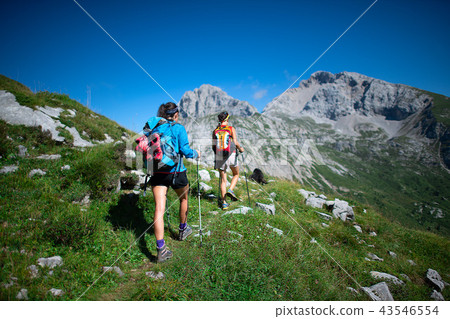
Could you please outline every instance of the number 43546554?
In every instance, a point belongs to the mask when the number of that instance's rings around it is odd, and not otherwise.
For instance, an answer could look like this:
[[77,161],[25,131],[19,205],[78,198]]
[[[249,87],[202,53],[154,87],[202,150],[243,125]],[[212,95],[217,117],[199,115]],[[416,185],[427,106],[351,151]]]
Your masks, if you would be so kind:
[[379,311],[382,315],[408,315],[415,316],[415,315],[419,316],[426,315],[424,316],[434,315],[438,315],[439,313],[438,306],[433,306],[435,307],[429,306],[382,306]]

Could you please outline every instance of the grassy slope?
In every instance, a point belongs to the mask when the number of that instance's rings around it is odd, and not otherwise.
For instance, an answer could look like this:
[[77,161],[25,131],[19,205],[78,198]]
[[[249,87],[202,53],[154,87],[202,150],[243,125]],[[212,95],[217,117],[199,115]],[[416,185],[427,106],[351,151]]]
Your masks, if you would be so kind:
[[[20,288],[27,288],[31,300],[76,299],[102,274],[101,266],[108,266],[121,256],[116,264],[125,272],[124,278],[110,272],[101,277],[82,299],[95,300],[367,300],[365,295],[353,296],[345,287],[359,287],[328,255],[332,255],[349,274],[364,287],[376,283],[367,273],[372,270],[388,272],[395,275],[406,273],[413,281],[402,287],[393,287],[392,292],[397,300],[428,300],[432,289],[423,282],[424,275],[428,267],[436,268],[445,277],[449,267],[449,241],[434,234],[409,230],[388,220],[371,210],[364,214],[361,207],[357,205],[357,221],[365,232],[360,235],[349,223],[331,222],[329,228],[324,228],[314,209],[304,206],[297,191],[302,185],[280,180],[265,186],[263,191],[257,184],[249,183],[252,201],[269,202],[267,193],[276,192],[277,212],[275,216],[270,216],[257,209],[247,215],[214,215],[209,212],[217,209],[214,202],[202,199],[202,211],[204,231],[211,231],[211,236],[204,236],[204,246],[199,248],[199,238],[191,237],[185,242],[178,242],[171,238],[169,229],[165,232],[168,245],[174,252],[174,259],[160,266],[151,262],[155,257],[154,238],[151,231],[137,240],[152,222],[153,200],[151,194],[145,197],[109,190],[122,167],[119,158],[124,146],[105,145],[83,152],[61,146],[58,151],[63,157],[55,161],[41,161],[30,158],[16,158],[20,168],[16,173],[0,176],[1,198],[0,234],[2,250],[0,254],[1,272],[0,281],[8,284],[10,276],[19,278],[12,288],[0,287],[1,300],[13,300]],[[26,267],[37,263],[38,257],[47,257],[60,254],[64,260],[64,265],[55,269],[53,275],[48,275],[48,269],[40,269],[39,278],[30,278]],[[198,201],[191,195],[189,222],[194,225],[198,224]],[[170,192],[169,198],[172,229],[177,227],[176,213],[177,209],[174,193]],[[167,278],[159,283],[144,276],[149,270],[162,271]],[[72,204],[73,200],[80,200],[89,191],[94,199],[89,207]],[[30,179],[26,176],[31,168],[40,168],[47,171],[46,176]],[[369,251],[385,259],[382,263],[364,261]],[[55,298],[47,293],[50,288],[61,288],[66,292],[63,297]],[[195,166],[188,165],[188,176],[193,183],[196,175]],[[238,195],[245,199],[245,184],[240,181],[237,191]],[[282,229],[285,235],[280,236],[265,226],[267,224]],[[400,255],[398,259],[390,258],[386,250],[391,250]],[[314,237],[328,254],[310,241]],[[69,171],[61,171],[60,167],[67,164],[73,168]],[[8,131],[15,143],[24,142]],[[369,231],[377,231],[378,237],[369,237]],[[228,229],[240,233],[243,237],[228,233]],[[413,267],[406,260],[413,259],[418,265]],[[209,184],[217,187],[218,180],[214,178]],[[291,218],[287,213],[291,208],[296,212]],[[443,293],[448,298],[448,290]]]
[[[269,204],[268,193],[276,192],[277,212],[275,216],[270,216],[257,209],[247,215],[214,215],[209,212],[218,210],[214,202],[202,199],[202,220],[205,232],[211,231],[211,236],[204,236],[203,248],[199,246],[199,239],[192,236],[185,243],[172,239],[170,229],[165,230],[168,245],[174,252],[174,259],[160,266],[153,263],[156,252],[151,227],[147,234],[140,236],[151,226],[154,203],[151,195],[145,196],[114,192],[120,170],[124,169],[123,158],[124,145],[102,145],[83,151],[71,147],[67,144],[57,145],[38,129],[9,125],[0,121],[1,167],[14,164],[20,167],[15,173],[0,175],[0,300],[14,300],[20,288],[27,288],[30,300],[75,300],[85,293],[81,299],[94,300],[367,300],[365,294],[353,295],[346,287],[368,286],[377,283],[369,274],[370,270],[383,271],[396,275],[406,273],[413,280],[404,286],[390,288],[396,300],[428,300],[432,289],[424,281],[424,274],[429,267],[437,270],[448,282],[449,258],[449,239],[429,233],[409,229],[392,222],[371,209],[365,214],[359,200],[355,202],[356,222],[363,227],[363,234],[358,233],[351,224],[333,220],[328,228],[324,228],[314,209],[306,207],[296,190],[302,186],[296,183],[278,180],[261,188],[255,184],[249,183],[252,200]],[[114,123],[90,116],[91,112],[75,102],[58,106],[77,110],[77,115],[87,113],[86,117],[73,119],[77,128],[82,120],[102,133],[107,128],[113,138],[118,139],[123,129],[118,127],[113,130]],[[65,264],[52,270],[39,268],[39,276],[32,279],[26,267],[37,264],[37,258],[61,255]],[[169,192],[171,229],[176,229],[177,203],[173,192]],[[189,223],[198,224],[198,204],[196,198],[191,196]],[[118,258],[117,264],[125,274],[122,278],[113,272],[102,276],[102,266],[112,265]],[[144,275],[149,270],[162,271],[167,279],[161,281],[153,281]],[[39,154],[62,154],[61,159],[50,161],[34,159]],[[363,260],[369,251],[385,259],[385,262],[370,262]],[[18,144],[28,147],[29,156],[23,158],[17,157]],[[90,193],[92,201],[88,207],[72,203],[81,199]],[[29,171],[36,168],[46,171],[47,175],[28,178]],[[64,289],[64,297],[53,297],[47,292],[52,288]],[[188,176],[195,185],[195,166],[188,165]],[[236,193],[243,199],[246,194],[244,183],[240,182]],[[16,90],[23,90],[25,97],[36,98],[34,94],[17,84]],[[266,224],[282,229],[285,235],[280,236],[268,228]],[[387,250],[395,251],[399,257],[395,260],[388,255]],[[11,277],[17,278],[12,287],[3,287],[11,281]],[[208,183],[217,189],[217,177]],[[63,165],[70,165],[71,169],[67,171],[60,170]],[[378,232],[378,237],[369,237],[370,231]],[[410,266],[408,259],[414,260],[418,266]],[[311,243],[311,235],[321,245]],[[448,300],[450,291],[444,290],[444,296]],[[241,238],[228,230],[243,234]],[[295,215],[289,215],[290,208],[295,210]],[[51,104],[48,99],[42,106]],[[330,257],[339,262],[341,268]]]
[[[66,110],[70,109],[76,111],[76,117],[71,117],[69,112],[62,112],[59,119],[61,123],[70,127],[76,127],[81,135],[84,130],[92,140],[103,141],[105,137],[104,133],[106,133],[114,139],[119,139],[124,132],[131,133],[130,131],[120,126],[113,121],[103,116],[92,111],[76,101],[71,99],[68,95],[63,94],[51,93],[46,91],[34,93],[28,88],[22,84],[6,77],[0,74],[0,90],[5,90],[15,95],[16,99],[19,104],[33,108],[37,106],[44,106],[57,107]],[[72,138],[69,132],[61,129],[62,134],[70,141]]]

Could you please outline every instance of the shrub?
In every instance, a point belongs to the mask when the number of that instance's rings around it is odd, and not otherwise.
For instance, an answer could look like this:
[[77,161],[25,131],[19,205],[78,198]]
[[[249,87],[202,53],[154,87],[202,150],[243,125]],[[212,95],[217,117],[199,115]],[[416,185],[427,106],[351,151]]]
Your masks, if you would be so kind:
[[78,247],[82,245],[97,229],[97,221],[93,218],[89,218],[89,216],[84,215],[77,210],[66,212],[62,212],[51,218],[45,227],[44,237],[55,245],[60,245]]

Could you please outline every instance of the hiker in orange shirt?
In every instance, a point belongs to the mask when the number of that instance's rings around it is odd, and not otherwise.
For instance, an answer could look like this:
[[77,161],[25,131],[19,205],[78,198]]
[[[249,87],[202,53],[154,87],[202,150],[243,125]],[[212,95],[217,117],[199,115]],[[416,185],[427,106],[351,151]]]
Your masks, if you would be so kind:
[[[229,125],[229,115],[227,112],[223,112],[218,115],[219,125],[213,132],[212,136],[213,142],[212,147],[215,154],[215,169],[218,169],[220,174],[220,190],[219,207],[225,210],[230,206],[225,200],[226,196],[230,197],[233,201],[239,200],[233,191],[239,178],[239,174],[238,159],[236,151],[244,152],[244,148],[238,142],[235,128]],[[228,167],[232,170],[233,176],[231,181],[230,188],[226,191],[227,176],[226,171]]]

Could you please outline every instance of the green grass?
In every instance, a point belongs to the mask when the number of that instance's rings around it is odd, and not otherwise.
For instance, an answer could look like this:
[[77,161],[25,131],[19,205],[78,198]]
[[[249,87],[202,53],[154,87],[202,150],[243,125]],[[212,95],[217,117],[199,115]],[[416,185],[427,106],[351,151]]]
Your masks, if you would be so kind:
[[[0,176],[1,197],[0,236],[3,249],[0,255],[1,283],[8,283],[11,275],[19,280],[10,288],[0,287],[0,299],[12,301],[20,288],[28,288],[30,300],[76,300],[82,295],[82,300],[368,300],[364,294],[354,295],[345,287],[369,286],[377,282],[368,275],[370,270],[384,271],[397,276],[405,272],[413,281],[404,286],[390,288],[396,300],[428,300],[432,288],[424,283],[424,274],[430,266],[445,276],[448,270],[449,241],[434,234],[407,229],[388,220],[372,210],[362,214],[363,206],[355,207],[357,223],[362,226],[364,234],[357,233],[351,223],[330,222],[330,228],[324,228],[314,209],[305,206],[296,190],[302,186],[297,183],[279,180],[262,187],[249,182],[252,204],[257,201],[269,204],[268,193],[276,192],[276,216],[268,215],[256,208],[246,215],[212,215],[210,211],[219,211],[214,200],[201,199],[203,232],[211,231],[211,236],[204,236],[202,247],[198,237],[191,236],[186,242],[178,242],[172,236],[176,234],[178,205],[174,191],[168,193],[170,228],[166,225],[165,240],[174,253],[173,259],[164,264],[154,264],[156,252],[152,230],[141,236],[151,226],[154,203],[151,194],[144,196],[126,192],[116,193],[105,184],[99,189],[106,195],[95,197],[87,208],[72,203],[73,198],[98,191],[95,176],[89,176],[88,171],[99,172],[107,181],[109,176],[116,178],[119,170],[123,168],[115,155],[123,151],[120,146],[106,145],[83,152],[59,146],[63,157],[56,161],[37,161],[27,158],[16,158],[20,168],[16,173]],[[40,269],[39,278],[30,278],[27,267],[36,263],[39,257],[61,255],[65,265],[54,269],[53,275],[48,275],[49,269]],[[199,225],[198,204],[194,193],[190,198],[189,224]],[[102,267],[114,264],[126,274],[122,278],[113,272],[102,275]],[[153,281],[144,274],[150,270],[164,272],[165,280]],[[31,168],[40,168],[47,171],[47,175],[30,179],[26,175]],[[385,259],[383,263],[368,262],[363,259],[370,251]],[[57,298],[47,294],[50,288],[63,288],[66,295]],[[238,196],[246,200],[245,182],[240,181],[236,190]],[[188,164],[188,178],[195,183],[196,167]],[[387,255],[388,250],[395,251],[399,257],[396,261]],[[281,237],[265,224],[284,230]],[[72,172],[60,171],[62,164],[70,164]],[[217,189],[218,179],[214,177],[208,184]],[[97,158],[104,158],[107,168],[105,172]],[[418,265],[412,268],[407,259],[413,259]],[[378,237],[369,237],[369,231],[377,231]],[[322,248],[311,242],[311,237],[315,238]],[[81,163],[91,168],[83,171]],[[238,207],[239,203],[233,203],[231,209]],[[287,213],[292,209],[296,212],[292,215]],[[241,237],[228,231],[239,233]]]
[[[369,150],[370,144],[359,140],[357,146],[357,157],[350,153],[338,152],[328,146],[318,146],[319,150],[335,161],[350,169],[350,173],[339,175],[333,172],[328,166],[322,165],[315,166],[315,170],[323,176],[333,185],[346,188],[351,191],[344,194],[358,202],[375,208],[381,213],[390,219],[400,222],[408,227],[435,232],[446,236],[450,235],[450,217],[447,213],[442,219],[430,214],[429,210],[419,213],[419,204],[440,208],[444,212],[450,211],[450,206],[448,200],[450,184],[448,178],[448,173],[439,166],[431,167],[422,165],[419,161],[407,161],[399,158],[396,149],[387,147],[384,151],[374,152]],[[332,193],[339,194],[323,184],[321,187]]]
[[[422,179],[413,174],[415,170],[424,175],[428,172],[410,164],[407,175],[397,172],[395,166],[387,166],[382,157],[370,158],[376,162],[373,173],[362,163],[345,156],[344,163],[360,174],[358,179],[352,176],[339,177],[323,166],[313,173],[319,181],[319,172],[335,185],[351,189],[345,196],[323,186],[324,192],[331,200],[336,196],[355,205],[356,223],[362,227],[363,233],[358,233],[351,222],[331,221],[326,229],[315,211],[325,211],[307,207],[297,190],[305,187],[301,184],[267,176],[275,181],[262,187],[252,182],[248,183],[253,210],[246,215],[222,215],[215,200],[201,199],[203,233],[210,231],[210,236],[204,235],[202,247],[198,237],[190,236],[186,242],[176,241],[178,204],[174,191],[169,191],[165,235],[168,247],[175,253],[173,259],[164,264],[155,264],[156,251],[152,225],[155,204],[151,192],[145,196],[127,191],[115,192],[120,173],[125,168],[123,153],[126,145],[101,145],[83,150],[74,148],[68,143],[58,144],[38,128],[11,126],[0,120],[0,167],[16,164],[20,168],[14,173],[0,175],[0,300],[14,300],[20,288],[27,288],[30,300],[159,300],[369,300],[365,294],[354,295],[346,287],[371,286],[379,281],[370,277],[369,271],[382,271],[395,275],[406,274],[412,279],[403,286],[390,288],[395,300],[429,300],[432,289],[424,280],[428,268],[434,268],[449,282],[449,237],[407,227],[407,213],[400,215],[400,208],[412,204],[410,199],[424,189],[428,194],[433,186],[444,190],[448,182],[434,173]],[[1,87],[29,98],[32,105],[49,105],[76,110],[77,114],[73,119],[63,112],[61,120],[96,139],[106,132],[118,140],[125,130],[107,119],[97,115],[63,95],[41,93],[35,94],[18,83],[0,78]],[[196,165],[187,164],[189,181],[194,185],[189,197],[190,205],[188,221],[192,225],[199,225],[199,209],[196,194]],[[61,255],[65,264],[52,270],[39,267],[39,277],[31,278],[27,267],[37,264],[37,258]],[[270,203],[269,194],[276,192],[276,213],[273,217],[254,207],[255,202]],[[247,204],[247,192],[245,182],[241,180],[235,192],[244,201],[232,204],[230,210]],[[165,280],[155,282],[144,274],[150,270],[164,272]],[[119,266],[124,273],[123,278],[113,272],[103,273],[102,266]],[[35,158],[42,154],[61,154],[59,160],[40,160]],[[369,252],[377,254],[385,262],[369,262],[364,259]],[[52,288],[64,289],[63,297],[53,297],[47,292]],[[29,172],[37,167],[47,173],[43,176],[28,177]],[[28,148],[28,157],[17,156],[19,144]],[[211,185],[216,193],[218,181],[210,169],[212,178]],[[78,204],[87,194],[92,202],[85,206]],[[282,237],[266,226],[268,224],[284,231]],[[408,183],[403,195],[398,195],[397,189],[403,185]],[[361,148],[361,158],[369,159],[370,153]],[[398,259],[390,258],[388,251],[397,253]],[[7,288],[2,284],[8,284],[14,276],[13,286]],[[444,298],[449,299],[450,292],[444,289]],[[70,165],[70,170],[60,170],[63,165]],[[418,266],[410,266],[409,259],[414,260]],[[369,233],[374,231],[379,235],[372,238]],[[40,99],[46,103],[34,104]],[[304,125],[313,125],[307,119]],[[198,227],[194,227],[194,234],[198,233]],[[406,219],[394,219],[397,215]],[[313,237],[318,243],[310,243]]]

